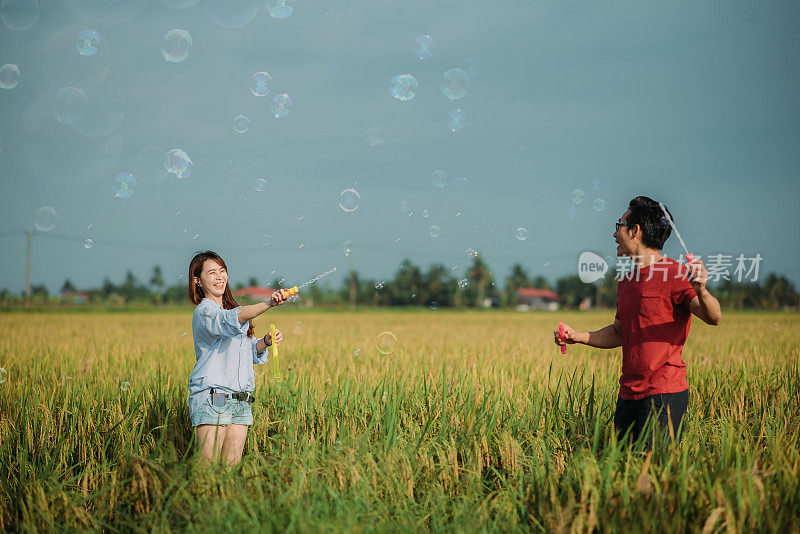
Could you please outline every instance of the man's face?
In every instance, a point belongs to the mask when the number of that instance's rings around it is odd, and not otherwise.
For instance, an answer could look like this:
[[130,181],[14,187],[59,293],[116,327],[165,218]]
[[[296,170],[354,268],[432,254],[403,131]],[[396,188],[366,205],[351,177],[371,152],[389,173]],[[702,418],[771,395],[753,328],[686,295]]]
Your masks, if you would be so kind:
[[[621,226],[614,232],[613,236],[617,244],[617,256],[633,256],[636,252],[634,235],[637,230],[636,227],[632,228],[628,226]],[[627,210],[620,218],[618,222],[621,223],[627,223],[627,220],[630,214],[630,210]]]
[[195,278],[196,282],[199,282],[205,294],[210,297],[221,297],[224,292],[227,282],[228,275],[226,269],[213,260],[205,260],[200,278]]

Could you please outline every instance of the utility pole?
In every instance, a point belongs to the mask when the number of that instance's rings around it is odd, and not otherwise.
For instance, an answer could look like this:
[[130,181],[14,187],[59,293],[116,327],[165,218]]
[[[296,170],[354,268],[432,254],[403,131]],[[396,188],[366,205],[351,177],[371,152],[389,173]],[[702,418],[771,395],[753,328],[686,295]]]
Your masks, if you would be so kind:
[[26,272],[25,295],[25,301],[26,305],[30,306],[30,282],[31,260],[32,236],[32,230],[27,230],[27,257]]
[[351,247],[349,258],[350,277],[349,284],[349,296],[350,306],[354,308],[356,301],[356,286],[355,282],[354,259],[354,247]]

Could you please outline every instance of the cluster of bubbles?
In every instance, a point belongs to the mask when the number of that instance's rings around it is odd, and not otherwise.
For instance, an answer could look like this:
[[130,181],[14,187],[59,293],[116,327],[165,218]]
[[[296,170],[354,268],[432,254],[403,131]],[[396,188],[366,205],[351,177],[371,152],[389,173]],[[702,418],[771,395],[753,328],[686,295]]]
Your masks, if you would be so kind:
[[528,231],[525,227],[520,227],[516,229],[515,236],[519,241],[524,241],[526,240],[528,235]]
[[113,185],[114,198],[129,198],[133,196],[137,183],[135,178],[130,172],[123,172],[116,175],[114,186]]
[[292,105],[292,101],[288,94],[284,93],[275,95],[271,108],[270,108],[275,118],[282,118],[288,116],[291,110]]
[[384,281],[380,281],[375,283],[375,289],[379,291],[385,288],[386,286],[386,282]]
[[459,108],[450,111],[449,114],[450,119],[449,120],[448,125],[451,131],[451,132],[455,133],[463,128],[463,121],[467,118],[465,113]]
[[25,31],[31,28],[37,20],[39,15],[39,6],[37,0],[3,0],[0,4],[0,18],[7,27],[16,31]]
[[389,93],[396,99],[403,101],[407,101],[413,99],[415,95],[415,92],[420,85],[414,76],[410,74],[399,74],[392,77],[390,81]]
[[190,48],[192,44],[192,40],[188,31],[181,29],[170,29],[165,35],[161,51],[164,58],[167,62],[184,62],[188,57]]
[[387,141],[388,135],[388,128],[383,125],[377,125],[367,130],[366,135],[366,142],[371,146],[382,145]]
[[478,257],[479,253],[476,249],[470,248],[468,248],[466,252],[466,255],[471,258],[474,258]]
[[51,231],[55,226],[57,218],[57,213],[55,209],[49,206],[43,206],[38,208],[34,216],[34,225],[37,230],[42,232]]
[[458,281],[458,285],[460,289],[465,290],[469,289],[469,281],[467,278],[463,278]]
[[[574,217],[575,215],[575,206],[582,204],[585,197],[584,191],[580,189],[574,189],[570,196],[571,200],[574,205],[570,207],[569,216]],[[601,198],[596,198],[593,203],[593,207],[595,211],[600,212],[605,211],[606,207],[606,201]],[[600,187],[600,180],[595,178],[592,182],[592,188],[594,191],[598,191]]]
[[171,173],[176,175],[180,179],[185,178],[190,176],[192,171],[193,165],[192,161],[186,152],[181,149],[172,149],[167,154],[166,169]]
[[445,171],[441,170],[435,170],[432,174],[432,182],[433,186],[441,189],[445,187],[447,179],[447,175]]
[[382,354],[386,355],[391,354],[395,350],[397,343],[397,338],[395,334],[390,331],[386,331],[381,333],[377,337],[377,350]]
[[18,85],[21,75],[20,70],[16,64],[5,64],[0,67],[0,88],[9,90],[14,88]]
[[360,195],[354,188],[349,188],[344,190],[340,193],[339,200],[339,207],[346,212],[352,212],[359,208]]
[[295,0],[267,0],[265,6],[270,17],[278,19],[285,19],[292,15],[294,9],[292,5],[297,1]]
[[419,36],[416,40],[417,44],[416,53],[417,57],[421,60],[429,59],[432,55],[432,49],[436,47],[436,41],[428,34]]
[[440,88],[444,96],[451,100],[456,100],[465,96],[467,87],[471,80],[470,76],[461,68],[451,68],[444,73]]

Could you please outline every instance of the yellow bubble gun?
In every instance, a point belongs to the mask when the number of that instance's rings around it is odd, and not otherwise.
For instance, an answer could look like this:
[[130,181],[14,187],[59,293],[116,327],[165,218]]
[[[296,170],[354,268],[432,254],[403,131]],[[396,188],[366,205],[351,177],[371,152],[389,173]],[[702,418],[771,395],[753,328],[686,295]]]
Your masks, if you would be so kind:
[[299,290],[297,286],[293,286],[293,287],[286,290],[285,292],[285,296],[288,297],[293,295],[299,292]]
[[280,366],[278,356],[278,345],[276,341],[276,328],[275,324],[270,324],[270,334],[272,342],[272,348],[273,376],[276,381],[281,381]]

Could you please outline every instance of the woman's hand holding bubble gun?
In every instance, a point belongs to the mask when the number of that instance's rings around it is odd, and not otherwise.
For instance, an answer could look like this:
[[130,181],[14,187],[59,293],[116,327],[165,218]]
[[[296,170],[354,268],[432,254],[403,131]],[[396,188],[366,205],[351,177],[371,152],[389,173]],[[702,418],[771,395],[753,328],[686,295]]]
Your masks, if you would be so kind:
[[579,342],[577,338],[578,334],[575,330],[563,322],[559,322],[558,328],[554,332],[554,342],[561,347],[561,353],[566,355],[566,344],[574,344]]
[[270,307],[278,306],[286,302],[288,298],[295,294],[299,291],[297,286],[288,289],[284,289],[278,290],[272,293],[270,301]]

